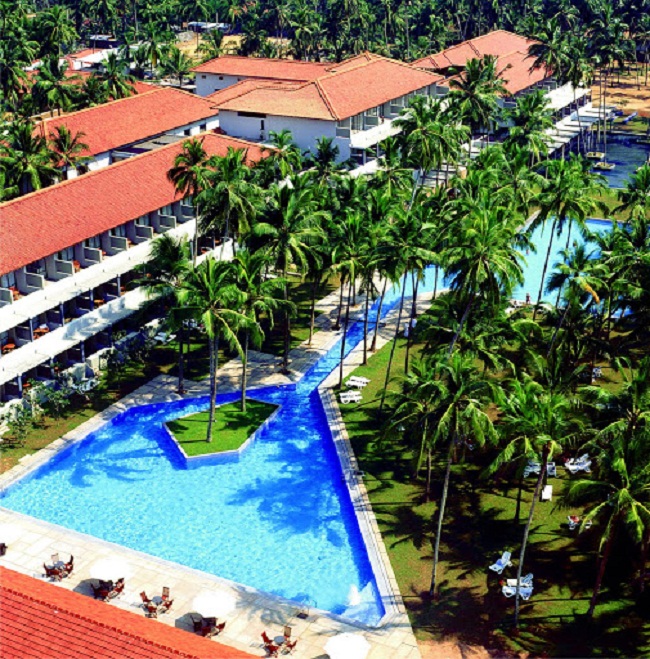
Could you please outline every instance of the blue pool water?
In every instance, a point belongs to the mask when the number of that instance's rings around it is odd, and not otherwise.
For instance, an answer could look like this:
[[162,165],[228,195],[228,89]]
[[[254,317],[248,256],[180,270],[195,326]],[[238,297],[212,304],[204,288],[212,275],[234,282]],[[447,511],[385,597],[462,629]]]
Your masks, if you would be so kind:
[[[300,601],[374,625],[384,613],[369,560],[352,507],[316,387],[339,364],[339,341],[306,375],[298,385],[250,390],[255,398],[281,405],[277,415],[254,444],[245,451],[239,462],[205,465],[189,469],[178,461],[160,424],[165,421],[206,408],[208,398],[137,407],[126,411],[76,445],[69,447],[32,475],[6,491],[1,502],[7,508],[275,594]],[[346,353],[362,339],[363,325],[356,322],[348,331]],[[383,308],[386,312],[398,302],[398,290],[389,292]],[[237,398],[236,394],[218,396],[220,404]],[[422,289],[433,289],[432,271]],[[351,603],[350,593],[359,593]]]
[[[515,288],[512,295],[513,299],[524,300],[529,292],[532,301],[536,302],[541,282],[544,263],[551,235],[551,222],[549,221],[546,225],[538,227],[532,235],[532,242],[536,247],[536,252],[531,251],[524,255],[526,263],[524,269],[525,284]],[[554,233],[552,237],[553,245],[545,279],[547,280],[553,269],[553,265],[561,260],[560,251],[566,248],[566,241],[570,231],[567,223],[560,236]],[[611,230],[612,222],[605,220],[588,220],[586,224],[589,231],[593,233],[602,233]],[[575,241],[578,245],[584,243],[584,238],[574,225],[570,234],[570,248]],[[555,304],[557,297],[557,292],[547,293],[545,289],[541,300]]]
[[[615,164],[615,168],[610,171],[594,170],[603,175],[609,187],[622,188],[635,172],[637,168],[644,164],[650,155],[650,144],[641,143],[634,137],[615,135],[607,136],[607,160]],[[604,151],[601,144],[594,149]]]

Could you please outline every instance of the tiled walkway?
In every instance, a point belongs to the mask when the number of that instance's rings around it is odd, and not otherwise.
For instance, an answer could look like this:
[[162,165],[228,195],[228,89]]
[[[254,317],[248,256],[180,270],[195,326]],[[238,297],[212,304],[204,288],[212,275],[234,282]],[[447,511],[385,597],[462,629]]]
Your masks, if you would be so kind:
[[[139,594],[144,589],[150,597],[160,594],[163,586],[170,587],[174,603],[171,611],[150,624],[168,624],[191,630],[192,601],[200,593],[206,591],[228,591],[235,597],[236,609],[228,616],[225,631],[217,638],[223,643],[258,656],[265,656],[260,635],[265,629],[271,637],[281,635],[284,624],[289,624],[299,641],[293,656],[308,659],[326,657],[324,647],[330,637],[343,632],[363,633],[371,645],[369,659],[417,659],[420,655],[370,503],[362,480],[354,475],[356,466],[334,396],[329,388],[338,382],[335,372],[323,383],[320,390],[344,472],[384,600],[392,614],[380,629],[372,629],[356,626],[323,611],[310,610],[306,620],[296,617],[300,607],[295,603],[176,564],[0,508],[0,526],[8,525],[20,529],[20,538],[10,544],[7,554],[0,558],[1,565],[42,579],[42,563],[58,552],[64,561],[72,554],[75,558],[75,572],[59,585],[92,596],[90,567],[103,557],[119,555],[129,564],[131,574],[127,575],[125,594],[105,606],[116,606],[143,615]],[[319,302],[318,308],[327,311],[317,320],[321,330],[314,335],[311,349],[303,345],[291,352],[291,375],[279,374],[280,359],[258,353],[251,353],[249,382],[251,387],[286,384],[297,381],[320,356],[326,352],[340,335],[328,329],[339,299],[336,292]],[[34,455],[24,458],[18,466],[0,477],[0,488],[46,461],[66,444],[79,440],[117,414],[134,405],[176,400],[176,378],[160,376]],[[234,359],[219,370],[219,388],[221,392],[239,389],[242,363]],[[379,347],[391,338],[397,313],[390,313],[380,335]],[[209,382],[187,382],[187,397],[208,393]],[[361,360],[360,348],[354,350],[345,361],[345,372],[352,371]],[[423,310],[426,305],[423,296],[418,309]],[[355,311],[357,316],[363,309],[359,306]]]

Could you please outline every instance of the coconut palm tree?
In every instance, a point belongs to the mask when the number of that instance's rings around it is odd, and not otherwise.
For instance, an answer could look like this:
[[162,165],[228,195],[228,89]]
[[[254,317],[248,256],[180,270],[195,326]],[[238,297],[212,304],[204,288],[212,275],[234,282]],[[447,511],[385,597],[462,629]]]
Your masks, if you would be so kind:
[[63,49],[66,49],[73,44],[78,37],[77,32],[72,21],[69,17],[69,9],[60,5],[54,5],[45,9],[36,15],[36,26],[42,55],[52,55],[58,58],[62,55]]
[[70,110],[78,99],[81,87],[78,83],[80,79],[79,75],[65,76],[69,66],[67,61],[60,61],[58,56],[49,56],[42,61],[32,88],[32,95],[35,103],[40,111],[49,111],[52,115],[55,109],[60,112]]
[[193,242],[193,263],[196,264],[198,249],[198,239],[201,226],[201,199],[200,194],[210,186],[209,176],[210,170],[208,156],[203,146],[203,141],[195,138],[184,142],[180,153],[176,155],[173,167],[169,170],[167,177],[174,185],[177,192],[184,198],[190,198],[194,206],[196,218],[196,227]]
[[[497,58],[486,54],[482,59],[475,59],[469,60],[459,78],[450,80],[450,91],[448,95],[449,104],[452,114],[469,126],[473,135],[482,128],[488,129],[488,135],[492,124],[498,118],[499,110],[498,102],[500,97],[508,94],[506,87],[497,70]],[[469,156],[472,156],[470,140]]]
[[86,133],[80,132],[72,134],[65,124],[61,124],[55,127],[54,132],[50,134],[48,143],[51,154],[51,158],[54,165],[61,169],[64,173],[71,169],[75,171],[91,158],[82,154],[89,151],[88,145],[82,141]]
[[[524,456],[528,459],[539,462],[540,468],[522,540],[516,582],[520,583],[525,560],[525,555],[536,504],[539,498],[548,463],[556,455],[562,453],[562,445],[571,441],[572,433],[576,432],[571,414],[571,399],[562,393],[554,393],[525,374],[510,382],[506,392],[502,392],[499,401],[501,411],[500,422],[501,433],[504,439],[504,446],[493,463],[492,470],[503,464]],[[515,626],[519,625],[519,615],[520,593],[517,586],[515,605]]]
[[[149,298],[175,296],[188,273],[190,265],[190,250],[186,237],[176,238],[164,233],[152,242],[149,261],[136,267],[135,271],[139,276],[137,282],[144,290]],[[176,329],[178,337],[178,393],[184,393],[184,344],[185,328],[188,317],[187,310],[179,306],[175,306],[170,315],[169,320]]]
[[644,164],[626,181],[625,188],[617,190],[618,198],[620,203],[615,211],[628,211],[632,219],[638,222],[647,222],[650,215],[650,164]]
[[506,111],[506,117],[512,124],[509,129],[509,134],[504,143],[504,147],[508,152],[511,146],[515,145],[528,151],[530,155],[530,165],[532,166],[540,161],[542,157],[548,154],[549,137],[547,131],[554,126],[554,121],[546,93],[539,89],[516,99],[515,107]]
[[527,230],[532,234],[539,225],[546,224],[552,217],[549,242],[542,272],[542,279],[533,316],[535,321],[544,290],[546,272],[552,249],[554,235],[560,235],[567,222],[569,226],[567,241],[567,248],[569,243],[572,223],[575,222],[582,226],[588,217],[597,209],[606,209],[597,197],[605,190],[602,177],[593,174],[590,170],[590,163],[581,157],[572,154],[569,160],[551,160],[546,166],[544,187],[538,198],[540,211]]
[[58,170],[52,165],[46,139],[34,132],[34,125],[28,121],[13,121],[8,127],[5,140],[0,143],[0,168],[6,172],[6,178],[17,186],[20,196],[51,184],[57,178]]
[[464,309],[459,325],[449,345],[448,354],[451,354],[470,313],[478,298],[490,305],[495,306],[499,304],[502,297],[509,298],[514,286],[523,284],[522,255],[516,248],[518,240],[518,221],[505,209],[501,207],[494,208],[477,206],[458,224],[451,225],[449,229],[450,236],[454,237],[445,253],[443,265],[449,281],[450,290]]
[[274,148],[269,157],[278,169],[281,180],[302,170],[302,156],[300,150],[295,144],[290,130],[284,129],[278,132],[272,131],[269,132],[270,141]]
[[166,51],[162,59],[162,69],[163,75],[176,76],[179,82],[179,88],[183,87],[183,80],[190,72],[194,64],[192,60],[176,46],[172,45]]
[[209,159],[210,170],[207,174],[208,185],[198,194],[197,201],[202,209],[201,226],[201,233],[216,229],[228,239],[232,230],[236,239],[238,235],[246,236],[259,209],[261,192],[257,186],[251,182],[252,177],[251,170],[247,163],[247,151],[243,149],[234,149],[229,146],[225,156],[215,156]]
[[240,311],[249,318],[250,322],[244,329],[242,360],[242,376],[241,399],[242,411],[246,411],[247,369],[249,342],[259,346],[265,337],[260,324],[260,317],[263,316],[268,320],[271,330],[274,324],[274,314],[278,311],[290,313],[295,313],[295,306],[292,302],[282,299],[286,282],[283,278],[266,278],[265,274],[268,266],[268,255],[261,250],[252,253],[245,249],[237,252],[233,259],[232,263],[234,270],[234,282],[242,297]]
[[129,97],[134,93],[133,83],[135,79],[128,71],[128,64],[118,57],[116,53],[110,52],[103,63],[103,70],[100,76],[106,95],[113,100]]
[[237,335],[239,330],[253,329],[255,325],[248,316],[240,311],[242,304],[242,295],[235,284],[233,267],[230,262],[218,261],[210,256],[197,266],[189,270],[179,283],[177,290],[178,307],[185,307],[189,313],[202,322],[208,338],[210,359],[210,405],[206,441],[211,442],[213,438],[212,430],[214,421],[217,392],[217,374],[219,366],[219,341],[224,340],[242,357],[243,351]]
[[439,582],[437,576],[442,530],[449,488],[451,469],[457,449],[464,443],[477,446],[496,442],[496,432],[492,422],[485,410],[489,399],[490,388],[485,380],[479,378],[473,358],[457,352],[448,357],[439,358],[434,365],[435,376],[438,381],[435,402],[436,410],[433,414],[434,421],[431,442],[434,447],[446,452],[446,466],[440,503],[438,509],[438,516],[431,581],[429,592],[431,596],[437,597]]
[[[287,185],[282,186],[275,184],[270,188],[266,211],[261,218],[253,225],[251,235],[262,243],[262,248],[269,256],[270,260],[285,280],[284,289],[284,301],[288,300],[288,284],[285,277],[291,266],[300,274],[306,273],[309,263],[309,256],[323,238],[324,234],[321,224],[327,216],[327,212],[322,210],[316,191],[309,188],[301,188],[293,189]],[[283,372],[288,372],[288,359],[290,347],[290,313],[285,309],[284,316],[284,333]]]

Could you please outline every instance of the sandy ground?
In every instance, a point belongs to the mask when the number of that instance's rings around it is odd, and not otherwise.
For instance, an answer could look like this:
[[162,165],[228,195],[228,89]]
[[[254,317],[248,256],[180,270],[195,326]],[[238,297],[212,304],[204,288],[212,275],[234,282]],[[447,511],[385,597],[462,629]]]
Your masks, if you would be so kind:
[[[650,83],[648,86],[644,85],[645,76],[643,67],[639,64],[639,78],[637,84],[636,73],[634,69],[631,74],[625,75],[621,75],[620,84],[616,75],[611,76],[606,91],[606,102],[614,104],[618,106],[627,114],[635,112],[644,117],[650,117]],[[598,78],[596,78],[592,87],[592,98],[595,102],[599,96],[599,89]]]
[[452,639],[443,642],[429,641],[418,641],[418,646],[421,652],[423,659],[490,659],[491,655],[483,646],[471,646]]

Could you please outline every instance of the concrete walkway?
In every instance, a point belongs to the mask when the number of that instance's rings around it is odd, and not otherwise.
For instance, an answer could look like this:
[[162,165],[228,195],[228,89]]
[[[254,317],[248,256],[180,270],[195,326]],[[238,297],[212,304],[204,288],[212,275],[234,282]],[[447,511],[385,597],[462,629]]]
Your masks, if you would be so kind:
[[[42,579],[42,563],[50,561],[51,554],[58,553],[64,561],[72,554],[75,558],[75,571],[59,586],[92,596],[90,570],[101,557],[120,555],[130,566],[124,595],[105,606],[115,606],[143,615],[139,594],[144,589],[150,597],[159,595],[163,586],[170,587],[174,603],[170,612],[150,624],[168,624],[191,631],[192,600],[202,591],[230,592],[237,602],[236,609],[228,616],[225,631],[218,637],[218,641],[257,656],[265,656],[260,634],[265,631],[272,637],[281,635],[284,624],[289,624],[299,641],[293,656],[312,659],[326,656],[324,648],[329,638],[343,632],[362,633],[371,645],[369,659],[415,659],[421,657],[362,479],[355,475],[356,465],[331,387],[338,383],[338,370],[329,376],[319,389],[326,411],[343,471],[387,610],[391,613],[381,628],[373,629],[351,623],[326,611],[310,610],[306,620],[297,617],[302,607],[293,602],[189,568],[1,508],[0,525],[16,527],[20,538],[11,544],[0,565]],[[280,358],[253,352],[250,356],[249,384],[251,388],[294,383],[338,340],[340,333],[328,329],[340,298],[337,291],[318,303],[317,308],[327,312],[318,318],[319,331],[314,335],[311,347],[302,345],[290,352],[291,373],[285,376],[279,372]],[[20,464],[0,477],[0,487],[4,487],[45,462],[69,443],[78,441],[116,415],[133,406],[180,399],[175,392],[177,379],[161,375],[37,453],[22,459]],[[239,390],[242,363],[237,359],[229,362],[219,371],[219,392]],[[379,335],[379,348],[394,336],[397,311],[389,313]],[[187,382],[187,398],[207,394],[210,382]],[[348,374],[361,362],[362,350],[360,345],[345,360],[345,370]],[[424,294],[417,305],[419,313],[429,306]],[[363,306],[354,309],[355,317],[363,312]]]

